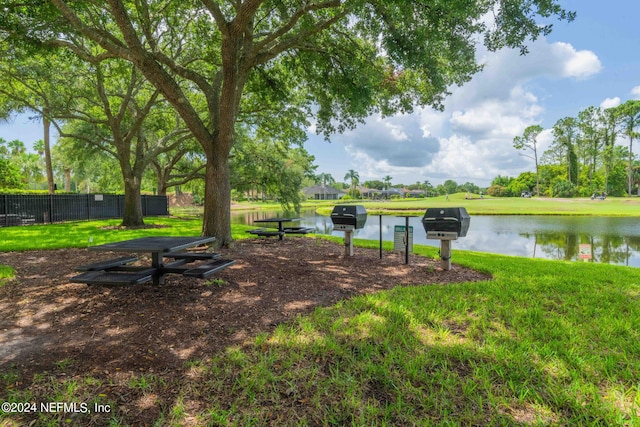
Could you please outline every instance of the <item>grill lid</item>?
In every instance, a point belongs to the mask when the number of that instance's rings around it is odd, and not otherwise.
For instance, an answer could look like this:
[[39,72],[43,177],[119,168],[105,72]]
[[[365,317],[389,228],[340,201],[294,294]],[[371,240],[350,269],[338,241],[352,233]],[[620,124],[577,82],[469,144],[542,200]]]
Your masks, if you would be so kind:
[[334,225],[342,225],[351,226],[357,229],[363,228],[366,222],[367,216],[366,209],[361,205],[336,205],[331,214],[331,219]]
[[422,220],[425,231],[430,236],[438,236],[432,232],[452,233],[456,233],[457,237],[462,237],[466,236],[470,223],[470,217],[464,207],[457,207],[455,208],[428,208]]

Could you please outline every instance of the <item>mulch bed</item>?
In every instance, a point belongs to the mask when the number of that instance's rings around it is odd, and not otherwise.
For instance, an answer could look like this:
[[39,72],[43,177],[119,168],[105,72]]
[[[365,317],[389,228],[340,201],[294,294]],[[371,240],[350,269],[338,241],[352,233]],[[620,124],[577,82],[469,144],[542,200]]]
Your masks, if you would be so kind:
[[283,241],[259,239],[237,241],[231,249],[222,249],[223,257],[237,260],[236,264],[207,280],[168,275],[164,286],[155,287],[151,284],[114,288],[69,283],[75,267],[123,254],[99,253],[81,249],[0,253],[0,263],[16,268],[17,278],[0,289],[0,371],[14,370],[21,373],[21,387],[27,390],[35,372],[55,372],[61,361],[71,361],[65,375],[83,375],[87,372],[106,379],[118,372],[161,373],[169,379],[183,375],[186,361],[211,356],[232,345],[241,344],[258,333],[272,331],[275,326],[296,316],[356,295],[371,293],[401,285],[423,285],[486,280],[488,275],[454,265],[451,271],[442,271],[438,261],[412,255],[409,265],[404,265],[404,255],[386,253],[381,261],[376,250],[357,248],[354,257],[344,257],[344,246],[319,239],[287,238]]

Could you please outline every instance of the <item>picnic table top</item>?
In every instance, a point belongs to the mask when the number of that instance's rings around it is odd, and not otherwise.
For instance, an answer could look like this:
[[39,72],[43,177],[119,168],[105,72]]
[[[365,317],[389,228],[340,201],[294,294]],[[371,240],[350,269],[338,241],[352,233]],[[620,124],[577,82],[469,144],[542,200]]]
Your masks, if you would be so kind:
[[140,252],[171,252],[190,247],[196,246],[214,241],[215,237],[189,236],[149,236],[140,238],[94,246],[90,250],[103,251]]
[[273,218],[258,219],[253,221],[254,222],[261,222],[265,223],[274,222],[288,222],[297,221],[301,219],[302,218],[298,218],[292,217],[291,218],[287,217],[279,218],[281,217],[275,217]]

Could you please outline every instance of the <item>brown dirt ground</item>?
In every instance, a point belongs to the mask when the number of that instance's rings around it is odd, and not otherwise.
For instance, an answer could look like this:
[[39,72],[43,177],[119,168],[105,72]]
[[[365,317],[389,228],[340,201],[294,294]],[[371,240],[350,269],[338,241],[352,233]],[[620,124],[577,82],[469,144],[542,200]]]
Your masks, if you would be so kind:
[[[75,266],[124,255],[93,252],[83,249],[0,253],[0,263],[16,268],[17,278],[0,289],[0,372],[16,371],[20,373],[20,381],[12,387],[29,390],[33,382],[33,375],[40,372],[59,373],[61,361],[72,361],[62,375],[69,377],[91,374],[114,384],[117,374],[153,373],[166,377],[168,382],[183,375],[186,361],[211,356],[232,345],[241,344],[263,330],[267,332],[293,317],[356,295],[371,293],[401,285],[448,283],[488,279],[488,275],[454,265],[451,271],[440,270],[438,261],[412,255],[409,265],[403,265],[404,255],[386,253],[381,261],[377,250],[357,248],[355,256],[345,258],[343,246],[320,239],[287,238],[283,241],[256,239],[236,242],[233,248],[222,250],[223,256],[238,261],[235,265],[206,280],[170,275],[163,286],[143,285],[112,288],[70,283]],[[159,414],[151,409],[142,412],[126,407],[128,398],[119,409],[138,424],[150,423]]]

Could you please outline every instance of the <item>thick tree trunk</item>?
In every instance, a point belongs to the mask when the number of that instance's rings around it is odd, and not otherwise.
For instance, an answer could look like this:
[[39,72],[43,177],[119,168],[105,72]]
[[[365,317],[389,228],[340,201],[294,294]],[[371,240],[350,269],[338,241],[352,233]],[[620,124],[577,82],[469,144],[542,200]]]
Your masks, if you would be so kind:
[[221,144],[216,144],[212,147],[216,153],[207,156],[204,210],[203,228],[202,233],[205,236],[215,236],[217,240],[213,243],[215,247],[228,247],[232,241],[230,215],[231,192],[230,181],[230,171],[228,161],[228,152],[224,153],[219,153]]
[[166,196],[167,190],[167,178],[168,172],[161,167],[159,165],[157,168],[156,166],[157,186],[157,194],[159,195]]
[[123,218],[121,225],[127,227],[136,227],[144,225],[142,209],[140,189],[141,185],[141,179],[137,177],[125,177],[124,211]]
[[220,93],[214,97],[218,99],[217,106],[212,113],[212,123],[214,123],[214,130],[210,144],[202,144],[205,149],[207,160],[206,169],[204,219],[203,224],[203,235],[216,237],[215,247],[228,247],[232,242],[230,213],[231,193],[229,155],[235,140],[235,127],[242,90],[248,74],[239,71],[240,43],[241,36],[236,34],[223,38],[222,49],[222,57],[223,69],[219,83]]
[[64,187],[65,185],[65,190],[66,192],[70,192],[71,190],[71,169],[69,168],[65,168],[64,170],[65,182]]
[[51,155],[50,144],[50,123],[49,119],[45,116],[43,116],[44,136],[44,145],[45,161],[46,173],[48,185],[48,190],[49,194],[54,194],[55,190],[55,187],[53,175]]

